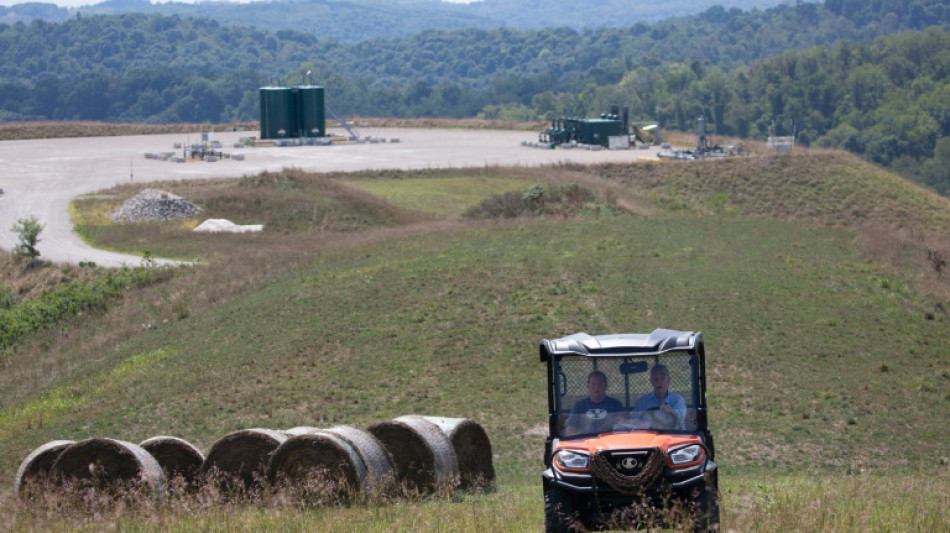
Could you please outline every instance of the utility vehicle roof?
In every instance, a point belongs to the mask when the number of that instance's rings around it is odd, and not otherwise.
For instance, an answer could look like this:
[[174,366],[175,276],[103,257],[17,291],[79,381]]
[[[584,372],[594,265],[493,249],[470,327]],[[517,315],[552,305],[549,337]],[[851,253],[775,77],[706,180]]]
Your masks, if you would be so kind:
[[552,355],[578,355],[592,357],[606,357],[654,355],[675,350],[687,350],[695,348],[701,340],[701,333],[697,332],[662,329],[657,329],[650,333],[635,333],[600,335],[593,336],[583,332],[557,339],[549,340],[545,339],[540,342],[540,358],[543,363]]

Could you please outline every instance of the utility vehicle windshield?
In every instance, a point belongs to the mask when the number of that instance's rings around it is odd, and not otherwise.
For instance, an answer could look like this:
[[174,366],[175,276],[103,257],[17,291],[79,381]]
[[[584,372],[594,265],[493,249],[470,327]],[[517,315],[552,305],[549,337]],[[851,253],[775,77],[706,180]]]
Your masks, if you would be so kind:
[[688,352],[672,352],[658,356],[631,358],[596,358],[569,356],[561,358],[555,364],[556,405],[561,438],[596,434],[615,431],[650,430],[673,432],[695,431],[697,427],[695,410],[698,394],[692,357]]

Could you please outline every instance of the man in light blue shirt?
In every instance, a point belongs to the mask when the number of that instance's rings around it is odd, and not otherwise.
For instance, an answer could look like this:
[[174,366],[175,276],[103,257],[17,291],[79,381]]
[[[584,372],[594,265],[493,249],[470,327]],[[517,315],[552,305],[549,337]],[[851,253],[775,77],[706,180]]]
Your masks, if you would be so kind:
[[650,370],[650,381],[654,390],[638,398],[634,405],[634,412],[641,412],[655,410],[674,416],[673,429],[684,429],[684,424],[686,413],[686,404],[683,397],[673,392],[669,391],[670,379],[669,369],[664,364],[656,364]]

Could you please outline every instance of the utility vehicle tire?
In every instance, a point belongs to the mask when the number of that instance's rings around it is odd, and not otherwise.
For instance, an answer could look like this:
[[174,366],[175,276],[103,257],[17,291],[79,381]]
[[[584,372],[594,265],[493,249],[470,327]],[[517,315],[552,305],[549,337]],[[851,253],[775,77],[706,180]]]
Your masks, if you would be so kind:
[[574,516],[574,508],[572,494],[555,487],[551,487],[544,494],[545,503],[544,507],[545,513],[545,533],[569,533],[582,530],[576,526],[577,522]]
[[720,530],[720,511],[718,490],[716,486],[705,486],[702,491],[698,496],[696,500],[699,514],[695,517],[693,531],[697,533],[707,533],[705,532],[718,533]]

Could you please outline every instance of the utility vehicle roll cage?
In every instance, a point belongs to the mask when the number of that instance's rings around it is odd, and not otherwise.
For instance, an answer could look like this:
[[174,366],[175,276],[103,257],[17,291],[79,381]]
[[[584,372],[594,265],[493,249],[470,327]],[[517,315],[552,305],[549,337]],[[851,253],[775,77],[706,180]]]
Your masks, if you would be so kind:
[[[702,333],[664,329],[657,329],[649,334],[617,334],[593,336],[586,333],[580,333],[557,339],[545,339],[540,342],[539,353],[541,362],[547,363],[549,430],[546,445],[546,457],[550,456],[551,442],[559,437],[559,415],[564,411],[560,400],[565,391],[557,391],[558,383],[564,381],[556,379],[561,358],[576,356],[591,358],[593,364],[599,359],[624,359],[620,367],[626,381],[631,374],[645,372],[651,359],[656,362],[660,356],[672,352],[687,352],[690,356],[692,398],[688,400],[696,414],[696,429],[702,436],[713,460],[713,449],[712,436],[708,428],[706,393],[705,352]],[[625,382],[624,389],[628,391],[629,387]],[[629,405],[630,399],[626,398],[625,404]]]

